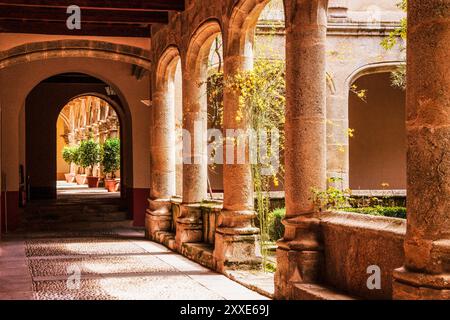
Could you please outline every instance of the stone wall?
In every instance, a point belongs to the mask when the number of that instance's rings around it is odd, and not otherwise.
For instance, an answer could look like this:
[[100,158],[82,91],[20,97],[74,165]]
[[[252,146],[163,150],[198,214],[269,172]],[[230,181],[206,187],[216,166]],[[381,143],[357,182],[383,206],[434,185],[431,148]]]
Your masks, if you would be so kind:
[[[325,284],[349,295],[367,299],[392,299],[392,289],[393,271],[402,266],[404,260],[403,245],[406,232],[406,221],[401,219],[369,216],[349,213],[327,213],[320,216],[322,233],[323,233],[325,254],[324,273]],[[367,271],[370,266],[378,266],[381,271],[381,289],[369,290],[367,284],[369,278],[372,274]]]

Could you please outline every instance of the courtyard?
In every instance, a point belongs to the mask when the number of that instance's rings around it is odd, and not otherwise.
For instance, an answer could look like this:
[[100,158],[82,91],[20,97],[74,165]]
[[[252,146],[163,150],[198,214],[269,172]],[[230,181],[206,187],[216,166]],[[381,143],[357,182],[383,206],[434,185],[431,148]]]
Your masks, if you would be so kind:
[[173,0],[93,1],[11,0],[0,3],[0,299],[59,300],[450,300],[450,109],[449,86],[450,0]]
[[108,232],[92,231],[29,234],[21,239],[9,239],[1,243],[0,299],[25,300],[234,300],[264,300],[268,298],[254,292],[219,274],[197,264],[169,250],[161,245],[145,241],[143,231],[139,232],[132,229],[113,229]]

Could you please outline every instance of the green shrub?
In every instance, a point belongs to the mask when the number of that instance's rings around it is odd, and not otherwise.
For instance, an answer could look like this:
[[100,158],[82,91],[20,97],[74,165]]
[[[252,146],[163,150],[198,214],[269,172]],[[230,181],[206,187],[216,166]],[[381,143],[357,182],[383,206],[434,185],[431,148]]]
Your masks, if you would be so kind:
[[100,147],[98,143],[91,139],[88,139],[90,140],[82,141],[80,146],[78,150],[78,161],[80,166],[84,168],[91,168],[92,171],[94,165],[98,164],[100,161]]
[[112,138],[114,139],[109,139],[105,141],[102,148],[102,152],[101,161],[104,168],[104,172],[111,175],[114,179],[114,173],[120,169],[120,139],[116,138]]
[[373,207],[353,208],[344,208],[345,211],[371,215],[378,216],[382,216],[389,217],[406,219],[407,215],[405,207],[390,207],[377,206]]
[[269,214],[268,220],[269,224],[268,226],[269,230],[269,236],[271,241],[276,241],[280,239],[284,236],[284,232],[285,228],[281,221],[285,218],[286,209],[284,208],[280,209],[277,209],[273,211]]
[[62,152],[62,156],[65,162],[69,165],[76,162],[77,158],[78,154],[77,156],[78,147],[71,147],[68,146],[64,147]]

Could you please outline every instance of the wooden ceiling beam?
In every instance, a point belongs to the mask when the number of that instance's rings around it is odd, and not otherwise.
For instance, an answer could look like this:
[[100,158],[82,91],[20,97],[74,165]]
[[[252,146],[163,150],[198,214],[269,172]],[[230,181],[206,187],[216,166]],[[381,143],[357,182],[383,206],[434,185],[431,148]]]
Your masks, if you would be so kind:
[[136,25],[132,24],[114,24],[92,23],[83,23],[81,30],[69,30],[65,23],[57,22],[29,21],[9,20],[0,20],[0,32],[9,33],[21,33],[40,34],[59,35],[98,36],[121,37],[144,37],[149,38],[151,35],[149,26]]
[[[111,23],[144,23],[148,24],[155,23],[168,23],[168,12],[134,11],[103,10],[93,9],[85,9],[81,11],[81,19],[82,23],[88,22]],[[6,5],[0,4],[0,20],[4,19],[13,20],[28,20],[51,21],[66,21],[69,16],[64,8],[48,7],[37,8],[39,7],[25,7]]]
[[66,8],[72,5],[77,5],[83,9],[99,9],[141,11],[183,11],[185,8],[184,0],[0,0],[0,4],[7,5],[25,6],[32,7],[47,7]]

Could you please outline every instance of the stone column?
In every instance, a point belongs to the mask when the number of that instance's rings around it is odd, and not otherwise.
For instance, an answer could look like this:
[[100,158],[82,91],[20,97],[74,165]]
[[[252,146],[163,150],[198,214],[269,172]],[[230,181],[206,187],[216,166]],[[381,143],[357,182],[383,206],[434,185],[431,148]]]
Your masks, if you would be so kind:
[[[223,209],[218,218],[218,225],[216,231],[214,257],[217,270],[221,271],[238,267],[252,267],[260,264],[259,234],[259,230],[253,225],[256,214],[254,210],[254,190],[252,178],[251,165],[248,158],[249,152],[248,139],[245,139],[245,150],[246,158],[239,162],[238,155],[238,150],[241,146],[236,144],[233,140],[225,138],[223,176],[224,194]],[[245,118],[241,119],[239,111],[239,94],[225,87],[224,94],[224,116],[223,125],[225,135],[231,138],[230,131],[242,130],[244,132],[250,127]],[[253,56],[234,55],[225,53],[224,60],[224,69],[225,81],[233,77],[240,71],[251,69],[253,65]],[[234,159],[227,159],[227,153],[234,154]],[[234,141],[244,142],[238,138]]]
[[450,0],[430,0],[428,1],[409,1],[408,5],[407,92],[408,176],[408,224],[405,242],[405,266],[394,272],[394,299],[450,299],[450,91],[450,74],[448,68],[450,57]]
[[146,217],[146,236],[150,239],[156,240],[157,231],[170,231],[172,222],[171,209],[171,198],[175,193],[175,117],[171,92],[167,87],[166,83],[158,83],[153,91],[152,100],[152,114],[151,139],[151,189],[149,202],[149,206]]
[[287,97],[285,130],[286,134],[285,167],[286,217],[283,223],[286,228],[284,238],[278,242],[277,257],[277,271],[275,276],[276,298],[294,298],[291,291],[293,283],[314,283],[320,278],[323,256],[319,228],[319,221],[315,215],[312,187],[323,191],[326,187],[326,61],[325,48],[327,25],[327,0],[288,0],[286,4],[286,69]]
[[183,127],[184,131],[183,142],[183,196],[180,215],[177,220],[176,227],[176,246],[180,250],[183,243],[201,242],[203,238],[202,224],[200,206],[201,202],[207,198],[207,170],[208,166],[207,149],[207,107],[206,94],[202,83],[206,79],[200,79],[192,66],[187,66],[182,74],[183,92]]

